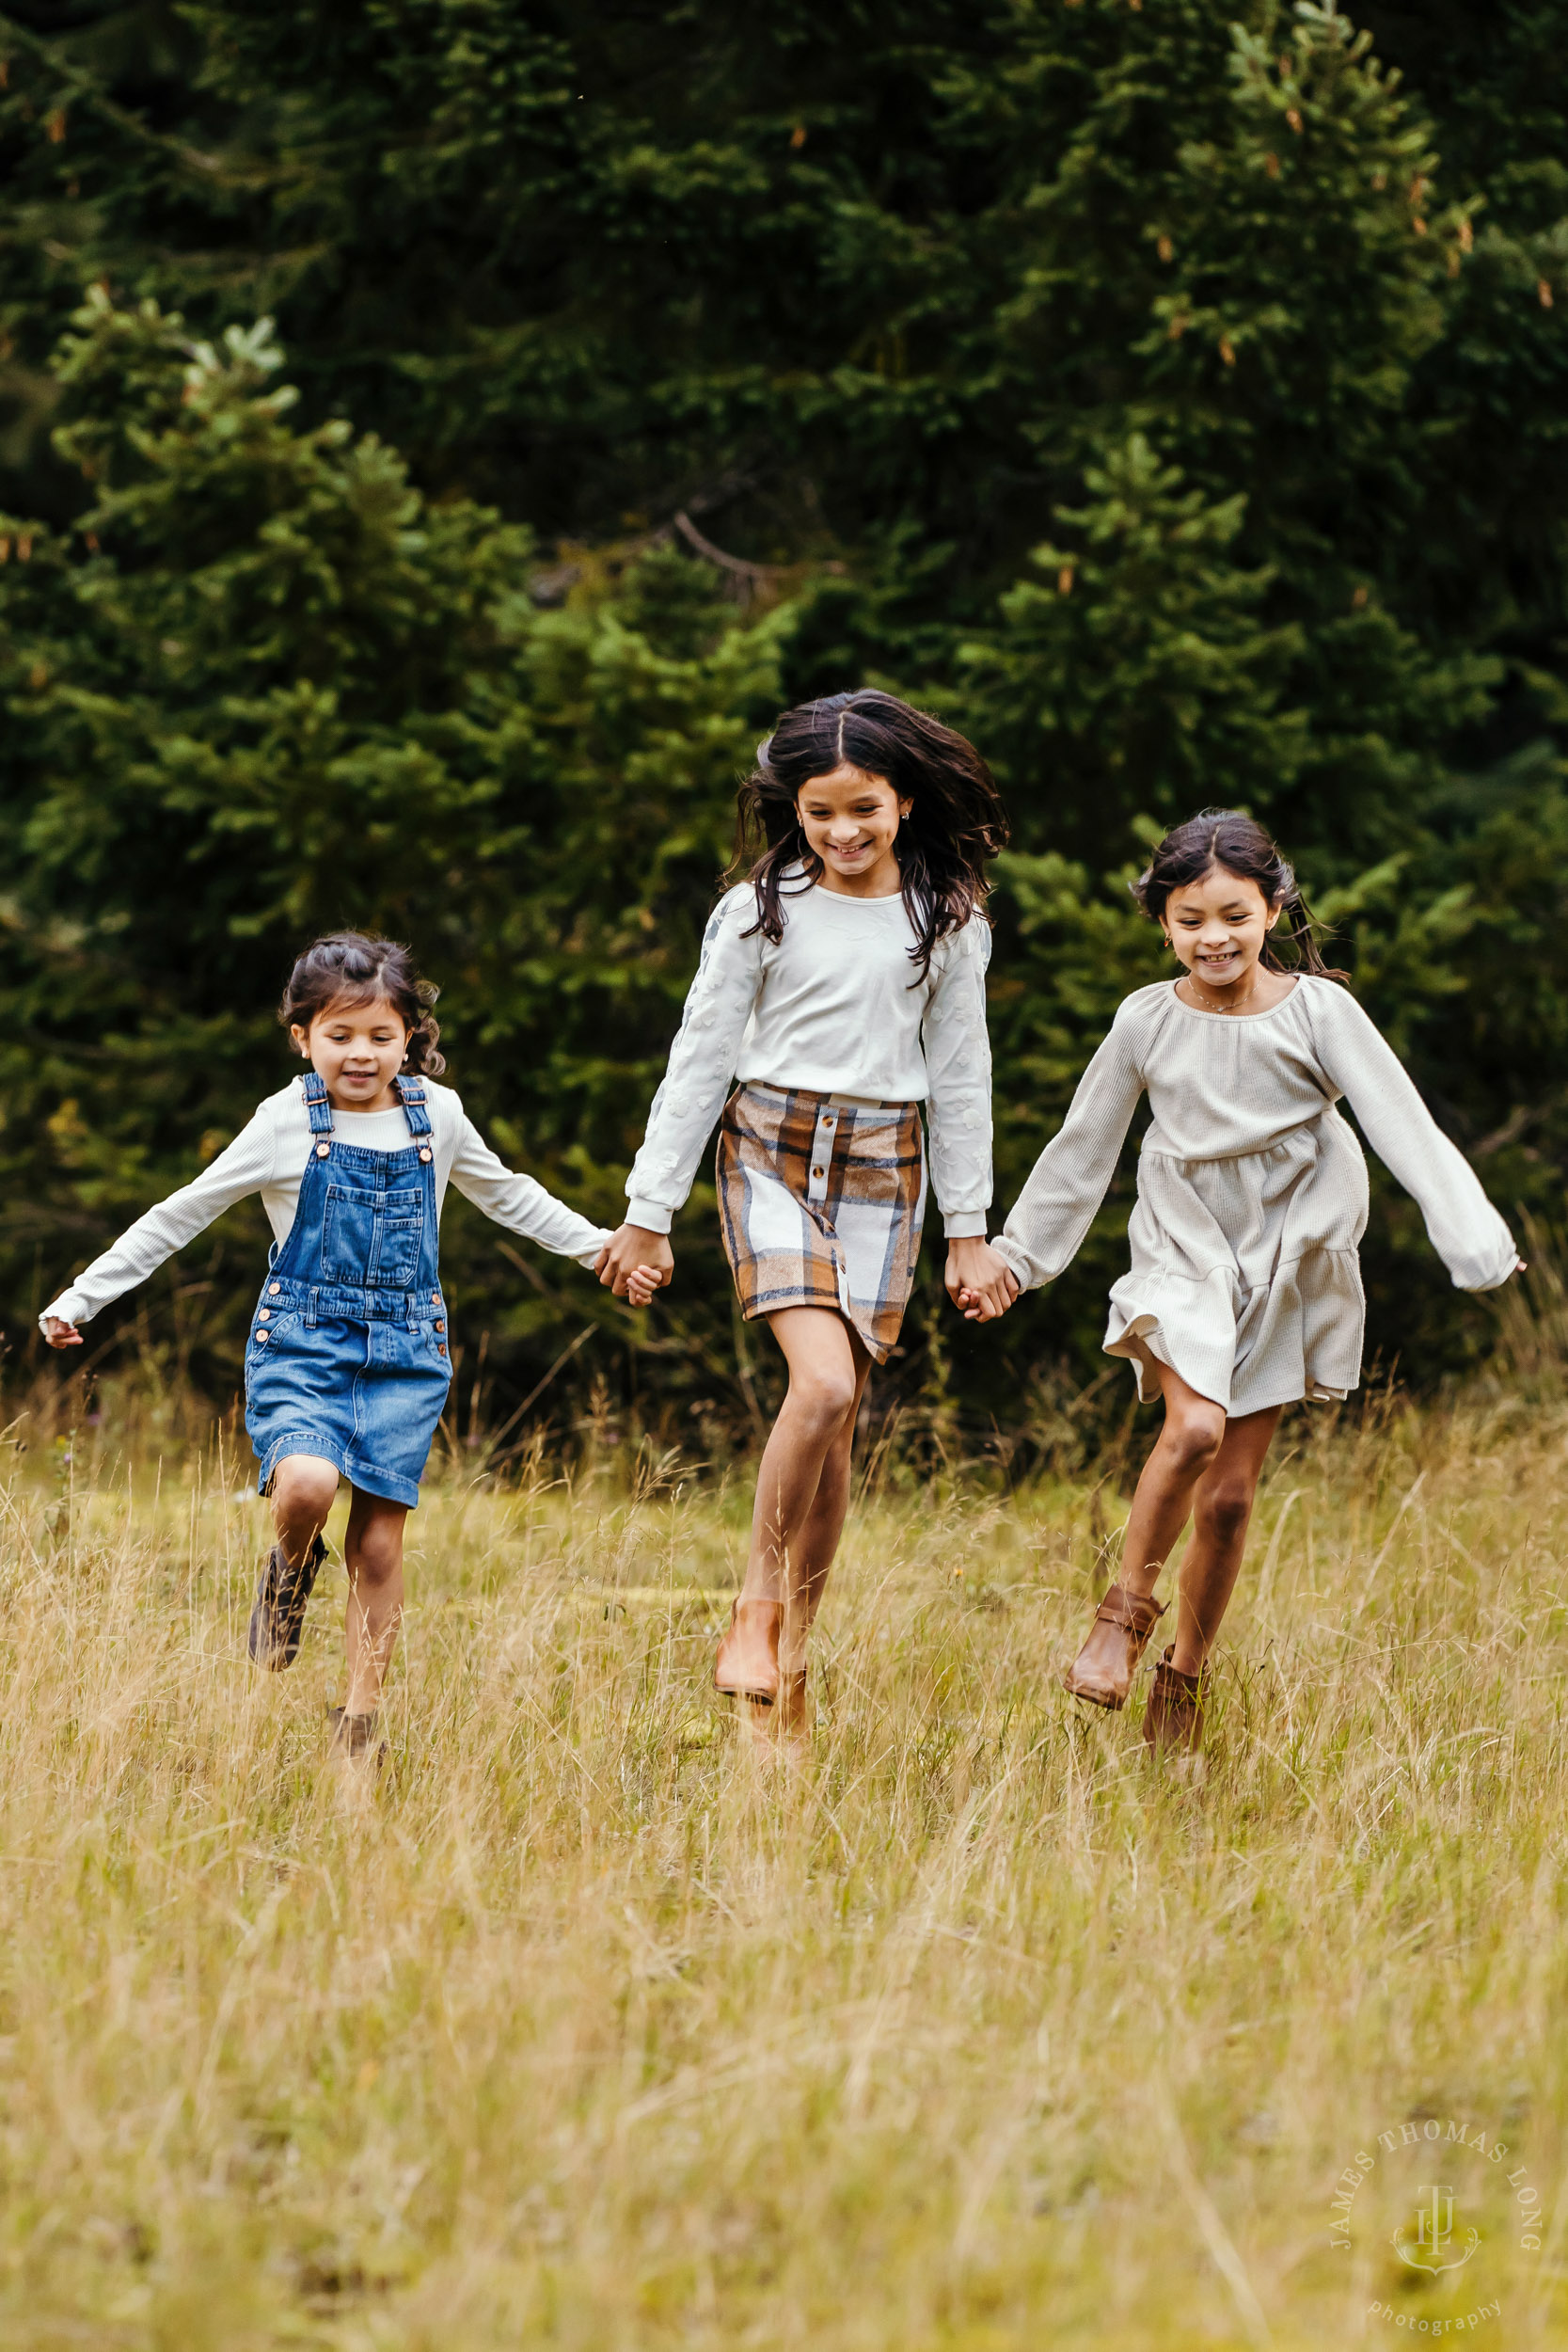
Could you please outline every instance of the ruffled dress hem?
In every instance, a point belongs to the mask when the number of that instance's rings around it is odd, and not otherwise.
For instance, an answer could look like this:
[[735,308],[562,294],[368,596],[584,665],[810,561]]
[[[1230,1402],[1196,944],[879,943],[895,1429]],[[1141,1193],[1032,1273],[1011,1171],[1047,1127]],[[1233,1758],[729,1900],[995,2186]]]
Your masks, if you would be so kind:
[[1130,1316],[1114,1309],[1103,1344],[1104,1353],[1131,1362],[1140,1403],[1157,1402],[1157,1393],[1146,1380],[1145,1351],[1177,1373],[1190,1389],[1218,1405],[1228,1416],[1272,1409],[1296,1402],[1342,1403],[1351,1392],[1349,1388],[1326,1384],[1308,1374],[1304,1383],[1291,1383],[1281,1394],[1263,1393],[1239,1406],[1229,1395],[1216,1397],[1212,1391],[1221,1384],[1189,1370],[1177,1359],[1157,1313],[1134,1313]]

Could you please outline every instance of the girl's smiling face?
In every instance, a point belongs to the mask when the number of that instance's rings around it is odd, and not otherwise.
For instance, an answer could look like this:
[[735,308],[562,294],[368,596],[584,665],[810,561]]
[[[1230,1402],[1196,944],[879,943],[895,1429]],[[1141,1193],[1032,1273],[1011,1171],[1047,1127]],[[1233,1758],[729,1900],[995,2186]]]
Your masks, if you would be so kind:
[[830,772],[811,779],[797,794],[797,812],[808,847],[821,864],[821,885],[831,890],[865,897],[895,896],[901,884],[894,846],[901,821],[909,817],[913,800],[900,798],[886,778],[842,764]]
[[1164,912],[1164,925],[1176,954],[1205,993],[1235,999],[1250,995],[1251,980],[1266,940],[1279,917],[1280,909],[1270,906],[1258,883],[1214,865],[1201,879],[1172,889]]
[[392,1087],[405,1057],[410,1032],[393,1005],[386,997],[359,1000],[345,997],[325,1008],[306,1027],[294,1023],[289,1032],[300,1053],[311,1061],[336,1108],[372,1113],[396,1107],[400,1099]]

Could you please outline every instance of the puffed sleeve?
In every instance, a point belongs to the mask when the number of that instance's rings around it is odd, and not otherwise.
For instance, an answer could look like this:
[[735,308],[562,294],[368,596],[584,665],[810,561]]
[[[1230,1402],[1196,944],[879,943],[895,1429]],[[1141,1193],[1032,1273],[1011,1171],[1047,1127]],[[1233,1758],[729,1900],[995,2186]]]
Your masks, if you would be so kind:
[[1083,1073],[1060,1129],[1039,1155],[994,1246],[1024,1289],[1037,1287],[1056,1278],[1072,1260],[1108,1190],[1144,1084],[1135,1050],[1135,997],[1122,1002],[1110,1031]]
[[992,1191],[991,1065],[986,1016],[985,985],[992,935],[984,917],[976,913],[960,932],[941,943],[923,1024],[923,1041],[928,1089],[927,1109],[932,1185],[949,1239],[985,1235]]
[[674,1215],[688,1198],[704,1148],[717,1121],[736,1066],[742,1040],[762,984],[764,941],[756,924],[755,892],[744,883],[721,899],[705,929],[698,970],[690,985],[664,1077],[653,1101],[642,1143],[627,1180],[628,1221],[650,1232],[668,1232]]
[[1325,1074],[1349,1102],[1372,1150],[1420,1206],[1429,1237],[1458,1288],[1480,1291],[1499,1286],[1514,1270],[1518,1255],[1510,1229],[1488,1200],[1469,1162],[1437,1126],[1403,1065],[1356,1000],[1333,981],[1313,984],[1308,1003],[1314,1041]]

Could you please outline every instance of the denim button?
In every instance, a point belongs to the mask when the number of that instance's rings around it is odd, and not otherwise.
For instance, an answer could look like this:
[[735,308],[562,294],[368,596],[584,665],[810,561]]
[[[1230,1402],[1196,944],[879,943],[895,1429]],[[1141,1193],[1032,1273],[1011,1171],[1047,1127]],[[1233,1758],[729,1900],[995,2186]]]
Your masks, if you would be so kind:
[[259,1343],[262,1343],[266,1342],[270,1336],[268,1330],[262,1329],[256,1332],[256,1338]]
[[277,1282],[274,1281],[269,1285],[270,1295],[276,1296],[280,1295],[281,1285]]
[[329,1145],[324,1141],[319,1143],[316,1148],[316,1157],[325,1159],[329,1153]]

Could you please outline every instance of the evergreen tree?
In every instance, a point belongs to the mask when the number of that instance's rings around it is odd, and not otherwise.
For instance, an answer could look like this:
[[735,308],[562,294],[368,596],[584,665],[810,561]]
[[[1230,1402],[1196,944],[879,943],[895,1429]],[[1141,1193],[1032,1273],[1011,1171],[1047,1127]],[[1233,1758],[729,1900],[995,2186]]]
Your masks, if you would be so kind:
[[[558,8],[494,0],[382,8],[25,0],[0,18],[0,600],[6,621],[0,817],[12,880],[0,986],[12,1016],[11,1245],[82,1255],[254,1099],[279,967],[301,930],[350,916],[410,932],[448,985],[458,1074],[499,1135],[610,1215],[722,856],[733,778],[774,703],[874,676],[957,716],[1002,770],[1017,829],[993,961],[1003,1200],[1054,1120],[1122,982],[1152,969],[1122,884],[1149,830],[1206,801],[1240,799],[1275,823],[1340,926],[1356,983],[1503,1202],[1553,1207],[1568,1151],[1568,993],[1557,969],[1568,859],[1562,780],[1568,157],[1532,62],[1558,45],[1568,3],[1413,12],[1191,0],[871,0],[853,10]],[[1371,1260],[1375,1331],[1432,1366],[1461,1358],[1486,1327],[1436,1285],[1400,1207],[1380,1203]],[[988,1342],[1003,1398],[1068,1337],[1092,1345],[1101,1265]],[[497,1300],[533,1378],[557,1309],[520,1279]],[[712,1257],[683,1293],[695,1361],[728,1311]],[[298,401],[279,393],[274,311]]]

